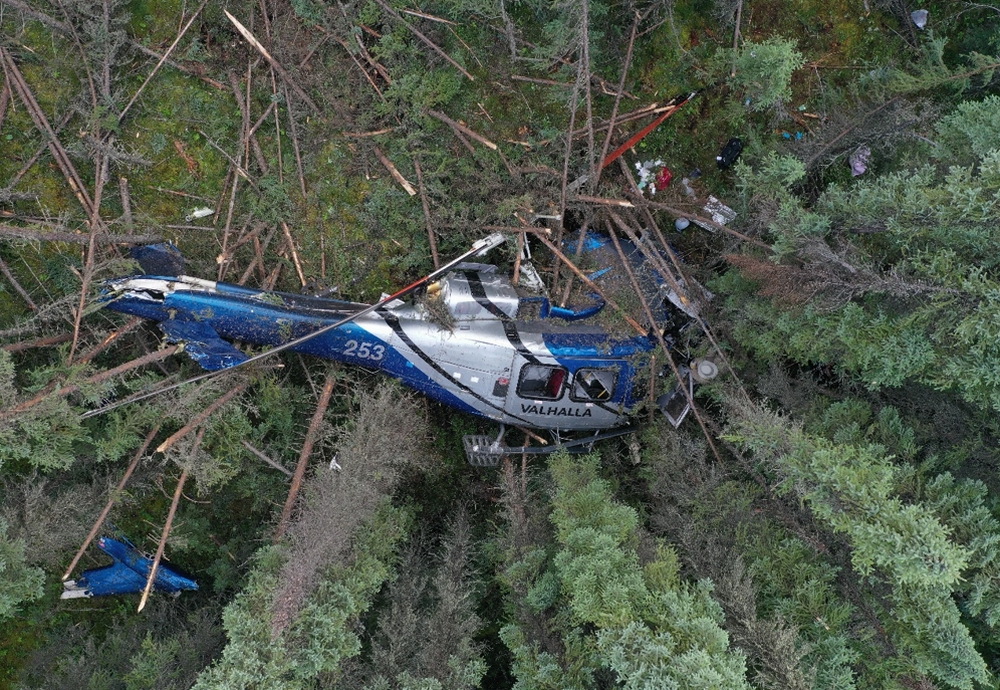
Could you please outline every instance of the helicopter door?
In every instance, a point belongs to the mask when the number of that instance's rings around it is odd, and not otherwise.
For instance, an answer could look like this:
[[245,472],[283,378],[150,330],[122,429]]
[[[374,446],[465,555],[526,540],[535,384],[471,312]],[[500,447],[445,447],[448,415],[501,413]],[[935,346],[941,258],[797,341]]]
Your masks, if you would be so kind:
[[602,428],[614,424],[621,412],[622,387],[626,385],[620,378],[622,362],[603,360],[574,370],[557,364],[523,362],[511,380],[511,388],[507,397],[506,410],[511,414],[527,418],[543,427],[570,429]]

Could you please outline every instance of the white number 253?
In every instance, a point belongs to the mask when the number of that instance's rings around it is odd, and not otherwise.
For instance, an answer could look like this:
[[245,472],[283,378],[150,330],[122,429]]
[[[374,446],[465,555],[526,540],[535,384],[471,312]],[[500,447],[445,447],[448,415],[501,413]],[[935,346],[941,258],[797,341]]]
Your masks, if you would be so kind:
[[347,356],[353,356],[362,359],[367,359],[373,361],[378,361],[383,359],[385,350],[384,346],[380,344],[371,345],[369,342],[359,342],[353,339],[346,342],[343,354]]

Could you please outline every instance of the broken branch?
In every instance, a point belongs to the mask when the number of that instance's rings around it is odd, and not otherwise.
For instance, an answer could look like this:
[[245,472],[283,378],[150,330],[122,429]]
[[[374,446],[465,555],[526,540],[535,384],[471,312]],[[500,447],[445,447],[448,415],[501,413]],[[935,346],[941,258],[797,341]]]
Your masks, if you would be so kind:
[[274,541],[279,541],[285,533],[305,472],[308,460],[311,454],[314,443],[330,400],[336,379],[331,371],[327,376],[308,429],[292,479],[291,484],[275,534]]
[[413,187],[401,174],[391,161],[385,155],[378,146],[373,146],[376,155],[385,168],[389,171],[392,176],[404,189],[411,197],[418,193]]
[[254,455],[273,468],[279,470],[287,476],[292,477],[293,473],[282,465],[272,459],[245,440],[241,440],[241,444]]
[[147,435],[143,443],[134,455],[130,464],[115,489],[111,494],[106,504],[66,571],[60,579],[65,581],[73,571],[85,551],[96,535],[134,470],[160,428],[157,424]]
[[607,305],[612,307],[616,311],[625,319],[627,323],[641,335],[646,335],[648,330],[636,321],[620,306],[613,300],[605,295],[601,289],[592,281],[563,254],[544,234],[537,232],[538,228],[530,228],[553,255],[561,261],[581,280],[601,297]]
[[[0,237],[46,242],[64,242],[76,244],[87,244],[91,241],[89,235],[54,230],[49,232],[41,232],[21,227],[0,224]],[[95,243],[99,245],[118,244],[136,245],[153,244],[164,241],[161,236],[149,234],[143,235],[102,234],[94,237]]]
[[202,2],[192,15],[189,20],[181,30],[173,42],[129,101],[118,116],[117,121],[121,125],[126,114],[139,97],[145,88],[168,58],[200,13],[208,3],[208,0],[202,0]]
[[478,134],[466,126],[458,122],[453,120],[442,113],[432,110],[428,110],[427,114],[435,118],[475,140],[492,150],[497,150],[497,145],[484,137]]
[[224,10],[225,15],[232,22],[239,32],[265,59],[275,71],[282,80],[286,82],[305,103],[313,110],[316,115],[321,115],[321,110],[315,103],[291,77],[289,73],[277,62],[251,32],[236,19],[228,10]]
[[429,47],[447,61],[471,81],[474,81],[474,77],[432,41],[404,19],[396,12],[383,0],[375,0],[388,14],[406,27],[410,31]]
[[170,436],[156,448],[156,452],[163,453],[175,443],[201,424],[205,422],[213,413],[245,390],[247,386],[247,382],[242,382],[229,390],[210,404],[202,411],[193,417],[189,422],[176,432]]
[[[169,534],[179,501],[188,473],[188,468],[184,466],[175,490],[167,517],[149,573],[144,591],[138,607],[137,612],[142,612],[152,589],[159,563],[162,557],[166,541]],[[192,453],[194,455],[204,435],[204,429],[200,429],[196,438]]]

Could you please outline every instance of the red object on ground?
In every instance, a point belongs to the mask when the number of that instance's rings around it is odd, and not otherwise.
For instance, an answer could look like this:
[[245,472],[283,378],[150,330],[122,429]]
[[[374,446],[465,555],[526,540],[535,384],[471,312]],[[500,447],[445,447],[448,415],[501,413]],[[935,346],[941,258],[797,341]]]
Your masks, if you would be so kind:
[[667,167],[663,167],[656,176],[655,183],[655,187],[658,191],[666,188],[669,184],[672,178],[672,173]]
[[697,94],[699,92],[693,92],[686,96],[676,96],[664,105],[665,111],[651,123],[645,127],[623,144],[605,158],[600,167],[603,169],[619,157],[627,150],[637,143],[654,129],[661,123]]

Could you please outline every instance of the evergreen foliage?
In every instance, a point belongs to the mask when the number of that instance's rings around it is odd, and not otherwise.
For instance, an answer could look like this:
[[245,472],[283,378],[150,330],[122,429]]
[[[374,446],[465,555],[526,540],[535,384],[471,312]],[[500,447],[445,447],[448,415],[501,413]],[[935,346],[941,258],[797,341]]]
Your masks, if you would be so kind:
[[29,602],[42,596],[44,576],[43,570],[27,565],[24,541],[9,537],[7,523],[0,518],[0,584],[0,620],[9,618],[16,613],[22,603]]
[[248,576],[244,588],[223,613],[223,622],[228,640],[220,658],[200,676],[194,687],[205,689],[263,686],[279,688],[307,688],[322,674],[335,674],[343,660],[359,654],[361,646],[352,624],[370,606],[371,600],[390,576],[396,545],[406,535],[410,520],[408,513],[384,503],[360,533],[354,560],[347,565],[332,565],[301,605],[299,614],[286,630],[274,630],[272,609],[275,591],[281,586],[280,573],[287,560],[277,547],[266,547],[258,553],[255,566]]
[[502,631],[502,638],[514,654],[518,688],[545,688],[568,682],[564,687],[594,687],[598,673],[607,668],[627,688],[731,688],[746,687],[744,656],[729,650],[728,636],[720,626],[723,612],[711,596],[711,582],[684,583],[679,577],[676,555],[669,547],[659,546],[653,559],[642,565],[637,552],[638,525],[635,511],[612,500],[610,484],[598,477],[596,456],[582,459],[557,454],[549,463],[555,490],[551,519],[555,530],[555,548],[544,573],[516,562],[508,565],[509,578],[535,573],[535,588],[543,585],[552,592],[546,607],[559,611],[564,601],[567,609],[550,620],[561,632],[564,649],[562,659],[540,648],[515,624]]
[[406,538],[412,526],[411,510],[393,506],[389,497],[402,467],[425,461],[421,440],[426,422],[412,400],[384,382],[374,392],[358,394],[358,410],[350,424],[337,431],[338,463],[347,470],[321,469],[309,480],[302,509],[289,534],[289,543],[260,549],[246,585],[222,614],[228,641],[219,661],[200,677],[196,688],[244,687],[256,683],[290,688],[307,687],[318,678],[337,676],[342,662],[360,653],[362,644],[352,624],[367,610],[384,583],[392,578],[398,544]]
[[802,55],[796,48],[793,40],[778,37],[766,39],[760,42],[746,42],[737,50],[734,60],[733,74],[729,77],[730,86],[736,89],[748,99],[748,108],[754,111],[764,111],[781,105],[791,98],[791,76],[804,62]]
[[[417,688],[432,690],[465,690],[479,686],[487,667],[473,638],[482,623],[473,608],[473,593],[470,580],[472,548],[467,514],[459,508],[441,545],[439,559],[430,559],[427,548],[418,542],[408,548],[399,568],[400,576],[391,583],[387,602],[372,636],[372,646],[368,660],[346,668],[338,683],[339,687],[371,690]],[[438,560],[433,576],[427,576],[427,563]]]
[[990,674],[961,618],[961,614],[951,596],[969,562],[970,549],[952,540],[947,527],[924,505],[903,502],[897,495],[902,471],[890,463],[881,446],[871,445],[836,444],[810,435],[759,408],[738,408],[729,438],[753,452],[754,456],[780,479],[779,492],[792,494],[808,505],[813,515],[836,532],[845,534],[850,546],[853,569],[863,577],[876,575],[890,588],[886,599],[892,615],[886,625],[896,644],[905,649],[915,672],[933,676],[939,683],[958,688],[972,688],[975,683],[989,683]]
[[704,445],[684,435],[676,436],[664,427],[648,435],[647,456],[652,472],[649,507],[651,525],[656,533],[675,542],[681,562],[699,577],[710,577],[715,584],[714,595],[726,614],[726,626],[734,645],[745,652],[757,686],[767,688],[832,688],[851,690],[857,687],[881,687],[868,670],[879,663],[879,654],[858,631],[861,624],[853,607],[838,590],[840,568],[827,561],[801,534],[786,528],[789,520],[785,507],[768,502],[759,487],[749,482],[727,478],[722,468],[709,461]]
[[50,646],[34,655],[25,671],[21,687],[66,690],[81,688],[108,690],[143,690],[153,688],[180,690],[190,688],[198,674],[221,648],[223,637],[217,611],[210,607],[191,610],[174,600],[153,599],[141,617],[134,616],[117,620],[105,631],[91,620],[83,621],[66,632],[64,636],[51,641]]
[[[795,311],[774,312],[768,305],[741,300],[748,286],[732,285],[727,291],[748,317],[736,326],[735,335],[766,358],[786,356],[800,362],[836,362],[838,368],[856,375],[873,389],[917,381],[939,389],[956,389],[967,401],[987,409],[1000,409],[995,373],[998,361],[994,307],[996,254],[992,228],[998,218],[997,195],[1000,191],[1000,153],[983,148],[996,138],[988,101],[962,104],[939,125],[947,151],[974,164],[953,165],[945,172],[929,165],[827,187],[808,213],[795,198],[780,192],[782,178],[774,164],[758,173],[743,169],[744,189],[779,199],[796,223],[770,223],[779,255],[814,261],[821,256],[843,266],[841,277],[817,288],[820,295],[853,282],[852,301],[839,301],[833,309],[819,304]],[[747,275],[762,282],[768,294],[779,294],[793,288],[777,286],[778,272],[749,271]],[[819,255],[811,238],[821,238],[823,250]],[[856,258],[868,255],[871,269]],[[757,178],[774,181],[770,187]]]
[[[32,90],[55,135],[33,122],[7,68],[0,99],[2,260],[0,292],[0,688],[348,688],[360,690],[475,688],[733,688],[871,690],[995,685],[1000,610],[996,482],[1000,365],[996,226],[1000,220],[999,13],[982,3],[931,7],[927,30],[917,30],[900,0],[870,0],[863,13],[818,0],[784,4],[497,0],[337,3],[304,0],[230,8],[284,69],[273,75],[212,2],[200,10],[172,0],[9,0],[0,16],[5,50]],[[738,211],[727,232],[688,231],[670,238],[691,274],[717,294],[702,312],[747,395],[781,404],[782,416],[728,398],[719,382],[696,389],[707,429],[729,428],[710,456],[690,420],[678,430],[655,425],[626,452],[614,442],[601,446],[603,460],[560,457],[520,476],[507,466],[498,504],[494,476],[462,465],[457,436],[486,429],[357,373],[335,372],[288,353],[272,365],[81,420],[81,412],[193,374],[197,368],[177,355],[109,379],[103,373],[156,351],[162,335],[100,309],[100,280],[133,272],[121,235],[157,234],[182,246],[191,275],[298,291],[298,275],[347,299],[367,301],[430,270],[430,236],[442,258],[480,237],[481,226],[523,227],[546,214],[555,233],[609,219],[591,197],[618,200],[632,187],[614,165],[594,175],[602,139],[614,148],[650,121],[646,107],[697,89],[698,97],[626,152],[626,165],[661,158],[675,173],[701,168],[690,198],[676,182],[656,195],[666,207],[694,210],[711,194]],[[154,597],[140,616],[129,598],[54,603],[41,593],[65,567],[142,440],[158,426],[153,448],[237,384],[244,391],[168,452],[146,452],[103,527],[154,550],[179,466],[190,472],[166,551],[173,564],[193,572],[202,588],[177,600]],[[316,376],[338,379],[286,539],[267,547],[316,395]],[[747,145],[735,171],[716,171],[713,157],[731,135]],[[61,142],[80,178],[70,183],[51,143]],[[668,226],[675,217],[651,205],[642,227]],[[141,90],[179,28],[195,21]],[[560,275],[528,236],[545,279]],[[867,152],[867,171],[854,178],[847,160]],[[387,170],[384,158],[418,190],[412,197]],[[179,223],[202,203],[216,215]],[[514,236],[490,261],[514,258]]]

